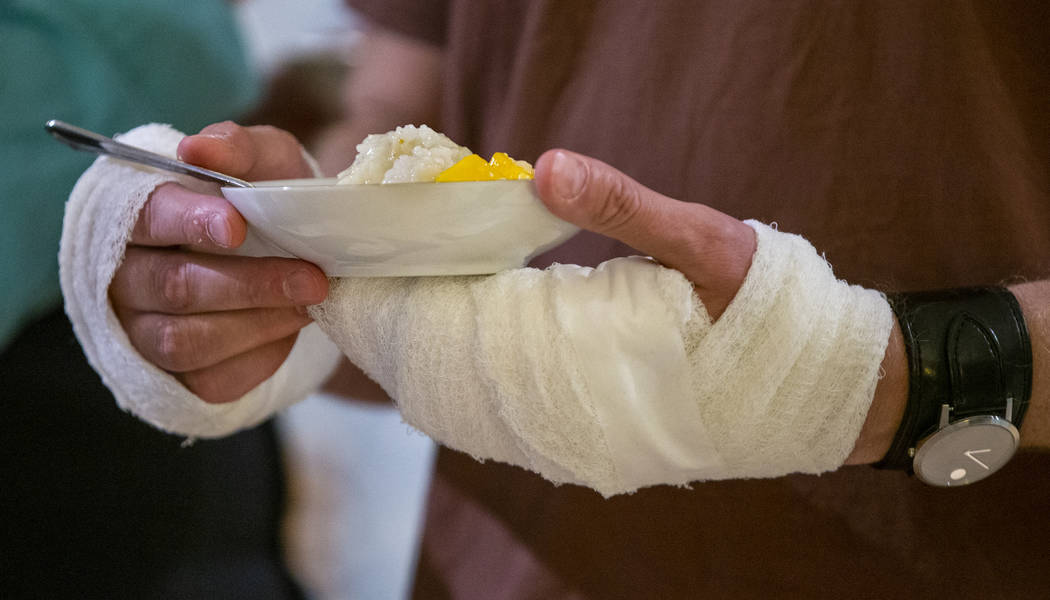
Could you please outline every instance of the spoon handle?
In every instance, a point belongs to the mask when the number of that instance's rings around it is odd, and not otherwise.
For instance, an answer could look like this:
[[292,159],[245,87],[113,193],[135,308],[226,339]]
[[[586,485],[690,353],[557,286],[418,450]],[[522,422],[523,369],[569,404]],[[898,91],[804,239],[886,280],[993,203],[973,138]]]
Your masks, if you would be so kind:
[[222,185],[238,187],[254,187],[251,183],[237,178],[170,158],[125,144],[91,131],[87,130],[56,120],[50,120],[45,125],[45,129],[57,139],[75,149],[99,154],[110,155],[117,158],[154,167],[172,172],[183,174]]

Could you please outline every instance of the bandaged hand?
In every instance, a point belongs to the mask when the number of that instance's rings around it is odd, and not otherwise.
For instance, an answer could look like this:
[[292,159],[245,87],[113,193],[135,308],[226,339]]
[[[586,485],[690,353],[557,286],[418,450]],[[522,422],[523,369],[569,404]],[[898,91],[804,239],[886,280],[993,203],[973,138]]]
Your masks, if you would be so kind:
[[[228,255],[245,241],[247,226],[240,214],[216,192],[200,193],[173,182],[165,184],[154,191],[140,212],[123,262],[109,289],[113,307],[133,346],[149,361],[171,373],[190,390],[209,403],[235,400],[272,375],[288,356],[300,330],[311,322],[303,307],[322,301],[328,290],[323,272],[311,263],[287,258],[251,258]],[[298,142],[289,134],[271,127],[243,127],[228,122],[212,125],[180,142],[177,152],[183,160],[249,180],[308,177],[312,176],[301,155]]]
[[[316,266],[298,260],[231,256],[230,251],[259,253],[263,242],[249,233],[241,216],[219,194],[214,185],[101,156],[80,178],[67,203],[59,259],[62,290],[67,313],[88,360],[123,408],[163,430],[194,437],[219,437],[256,424],[318,388],[328,377],[342,355],[304,313],[304,306],[324,299],[328,283]],[[202,135],[188,137],[166,125],[147,124],[118,137],[123,142],[171,157],[180,149],[183,158],[250,179],[309,175],[306,160],[292,136],[270,128],[243,128],[227,123],[206,128]]]
[[893,317],[883,295],[835,280],[829,266],[804,239],[657,194],[599,161],[557,149],[542,156],[536,164],[536,183],[544,203],[555,214],[586,229],[614,237],[651,256],[610,260],[594,269],[569,265],[507,271],[492,276],[333,280],[328,298],[309,312],[343,352],[395,400],[405,420],[440,443],[483,460],[497,460],[535,471],[553,482],[586,485],[607,496],[658,484],[684,485],[699,480],[823,472],[840,466],[853,448],[873,396]]

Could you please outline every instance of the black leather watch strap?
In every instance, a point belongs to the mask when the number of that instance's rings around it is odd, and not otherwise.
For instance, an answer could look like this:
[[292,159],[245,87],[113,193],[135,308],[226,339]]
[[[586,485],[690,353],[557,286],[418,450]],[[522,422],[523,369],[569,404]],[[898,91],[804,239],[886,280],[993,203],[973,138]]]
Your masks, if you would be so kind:
[[902,331],[906,347],[909,367],[909,395],[903,419],[889,450],[876,467],[911,470],[913,452],[919,441],[936,430],[943,405],[948,404],[952,421],[975,415],[1005,416],[1008,398],[1012,399],[1010,421],[1019,429],[1030,397],[1032,370],[1031,346],[1027,329],[1017,300],[1007,289],[999,287],[983,287],[892,295],[890,300]]

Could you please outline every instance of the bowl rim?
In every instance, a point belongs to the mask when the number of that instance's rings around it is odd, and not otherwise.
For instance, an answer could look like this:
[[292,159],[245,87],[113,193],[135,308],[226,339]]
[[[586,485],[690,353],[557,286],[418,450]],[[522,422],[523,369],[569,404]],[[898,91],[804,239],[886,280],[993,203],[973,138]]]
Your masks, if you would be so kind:
[[389,189],[403,189],[409,186],[432,185],[439,185],[447,187],[470,187],[482,185],[495,186],[535,186],[535,179],[523,179],[515,180],[511,179],[449,182],[408,182],[386,183],[352,184],[338,184],[335,177],[328,178],[308,178],[254,181],[252,188],[225,186],[221,190],[232,190],[239,192],[251,193],[251,190],[278,191],[324,190],[328,191],[337,190],[348,190],[365,188],[374,189],[380,188]]

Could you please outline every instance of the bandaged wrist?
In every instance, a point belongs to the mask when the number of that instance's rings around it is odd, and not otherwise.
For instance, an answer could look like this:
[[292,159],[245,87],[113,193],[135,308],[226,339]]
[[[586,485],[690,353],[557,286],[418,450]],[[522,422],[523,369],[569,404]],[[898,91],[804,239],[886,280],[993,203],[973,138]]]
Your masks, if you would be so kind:
[[406,421],[441,443],[477,457],[520,465],[556,482],[587,485],[608,496],[652,485],[734,477],[769,477],[794,472],[820,472],[839,467],[850,452],[870,404],[892,322],[891,310],[881,294],[837,281],[828,265],[805,240],[753,222],[759,245],[744,285],[718,322],[713,325],[690,284],[681,274],[639,257],[611,260],[594,269],[560,264],[546,270],[520,269],[486,277],[333,280],[328,299],[310,313],[344,352],[395,399]]
[[862,427],[878,381],[878,374],[893,323],[892,311],[883,294],[837,280],[828,264],[804,238],[749,221],[757,233],[758,247],[744,283],[727,310],[689,352],[694,395],[725,465],[714,477],[773,477],[794,472],[819,473],[840,467],[852,449]]
[[[107,290],[121,261],[139,212],[154,189],[172,180],[201,193],[215,193],[215,187],[197,180],[101,156],[79,179],[67,204],[59,256],[61,285],[67,313],[86,356],[121,407],[162,430],[195,437],[219,437],[259,423],[277,411],[305,397],[326,379],[340,359],[338,351],[314,324],[302,330],[289,357],[274,375],[237,401],[210,405],[189,391],[172,376],[148,362],[133,348],[110,304]],[[183,134],[165,125],[151,124],[134,129],[118,139],[123,142],[172,157]],[[268,253],[254,235],[253,253]]]

